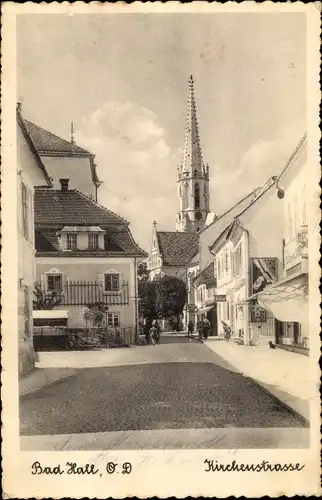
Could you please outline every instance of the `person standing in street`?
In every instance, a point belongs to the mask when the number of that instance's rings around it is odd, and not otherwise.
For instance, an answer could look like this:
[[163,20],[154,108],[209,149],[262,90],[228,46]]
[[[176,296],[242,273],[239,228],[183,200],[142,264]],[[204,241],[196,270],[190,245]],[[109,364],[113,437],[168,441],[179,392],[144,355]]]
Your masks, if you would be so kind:
[[203,337],[206,341],[207,339],[209,334],[210,324],[209,320],[206,318],[204,318],[203,323],[202,329],[203,333]]
[[190,335],[193,335],[194,327],[193,322],[190,320],[188,323],[188,337],[190,337]]
[[198,340],[202,341],[203,328],[203,324],[201,320],[199,320],[197,324],[198,336]]

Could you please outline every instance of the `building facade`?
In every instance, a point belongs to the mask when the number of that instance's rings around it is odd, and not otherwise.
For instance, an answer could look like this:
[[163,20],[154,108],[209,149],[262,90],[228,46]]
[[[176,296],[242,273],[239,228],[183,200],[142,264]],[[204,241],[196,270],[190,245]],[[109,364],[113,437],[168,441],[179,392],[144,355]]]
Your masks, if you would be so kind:
[[[235,217],[211,247],[211,251],[215,258],[215,271],[216,281],[215,300],[217,304],[218,335],[224,335],[224,324],[228,324],[231,329],[233,339],[246,345],[255,345],[275,340],[275,321],[272,313],[263,310],[256,299],[250,300],[253,295],[268,285],[275,283],[282,274],[283,230],[283,208],[276,203],[276,176],[268,181],[259,194],[247,208]],[[274,222],[267,232],[267,221],[270,217]]]
[[198,250],[198,236],[194,233],[163,231],[157,231],[156,222],[153,226],[152,247],[147,262],[151,281],[157,276],[174,276],[182,280],[186,283],[187,278],[186,273],[187,266],[191,258],[195,255]]
[[305,134],[294,151],[289,161],[277,179],[277,198],[276,203],[282,207],[284,216],[283,233],[283,270],[279,280],[275,285],[266,288],[257,295],[258,300],[265,309],[273,314],[276,319],[276,333],[275,342],[282,348],[304,354],[308,354],[310,339],[308,294],[309,281],[308,268],[308,219],[307,208],[309,200],[315,197],[308,192],[308,177],[309,167],[307,163],[307,138]]
[[34,220],[34,194],[35,188],[41,189],[51,187],[51,181],[44,165],[36,149],[30,136],[19,105],[17,110],[17,206],[18,218],[17,222],[18,230],[18,305],[19,375],[24,375],[34,369],[35,357],[33,346],[33,326],[32,313],[34,284],[36,280]]
[[36,262],[37,282],[46,295],[57,294],[61,297],[61,302],[55,307],[69,310],[69,327],[84,327],[84,319],[82,314],[84,307],[101,301],[108,306],[107,319],[108,326],[131,328],[134,337],[138,323],[137,265],[147,254],[135,243],[129,228],[129,223],[122,218],[78,191],[69,189],[67,179],[61,179],[61,189],[37,192],[35,198],[36,236]]

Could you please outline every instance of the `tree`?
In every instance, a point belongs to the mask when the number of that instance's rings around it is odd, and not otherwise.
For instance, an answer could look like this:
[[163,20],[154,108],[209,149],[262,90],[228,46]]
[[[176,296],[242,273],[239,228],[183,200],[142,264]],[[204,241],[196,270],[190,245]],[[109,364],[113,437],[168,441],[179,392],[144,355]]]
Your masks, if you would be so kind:
[[187,291],[185,283],[180,278],[165,275],[165,276],[155,279],[155,307],[157,316],[164,319],[174,316],[178,316],[182,313],[187,297]]
[[144,261],[138,264],[137,270],[137,274],[139,283],[146,281],[149,279],[149,272],[147,267],[147,263]]
[[62,301],[62,295],[58,292],[46,293],[46,291],[42,289],[40,285],[36,284],[34,290],[33,310],[51,310],[55,307],[61,305]]
[[156,290],[154,281],[141,281],[138,286],[139,304],[139,315],[144,318],[151,321],[155,318],[157,314],[155,308],[156,302],[156,298],[155,294]]

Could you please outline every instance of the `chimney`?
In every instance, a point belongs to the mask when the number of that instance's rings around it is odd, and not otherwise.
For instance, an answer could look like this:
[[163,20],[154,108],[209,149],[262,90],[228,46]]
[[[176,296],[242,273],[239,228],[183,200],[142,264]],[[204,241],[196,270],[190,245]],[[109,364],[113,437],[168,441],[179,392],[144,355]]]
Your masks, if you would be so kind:
[[69,191],[68,190],[69,179],[60,179],[61,189],[61,191],[65,192]]

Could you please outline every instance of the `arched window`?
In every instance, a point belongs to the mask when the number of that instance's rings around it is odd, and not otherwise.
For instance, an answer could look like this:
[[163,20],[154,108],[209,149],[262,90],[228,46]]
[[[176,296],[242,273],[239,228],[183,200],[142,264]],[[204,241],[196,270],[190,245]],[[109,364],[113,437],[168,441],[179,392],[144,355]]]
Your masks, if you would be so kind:
[[195,208],[200,208],[200,190],[198,182],[195,186]]
[[185,183],[184,188],[183,205],[183,210],[185,210],[189,205],[189,184],[187,183]]

